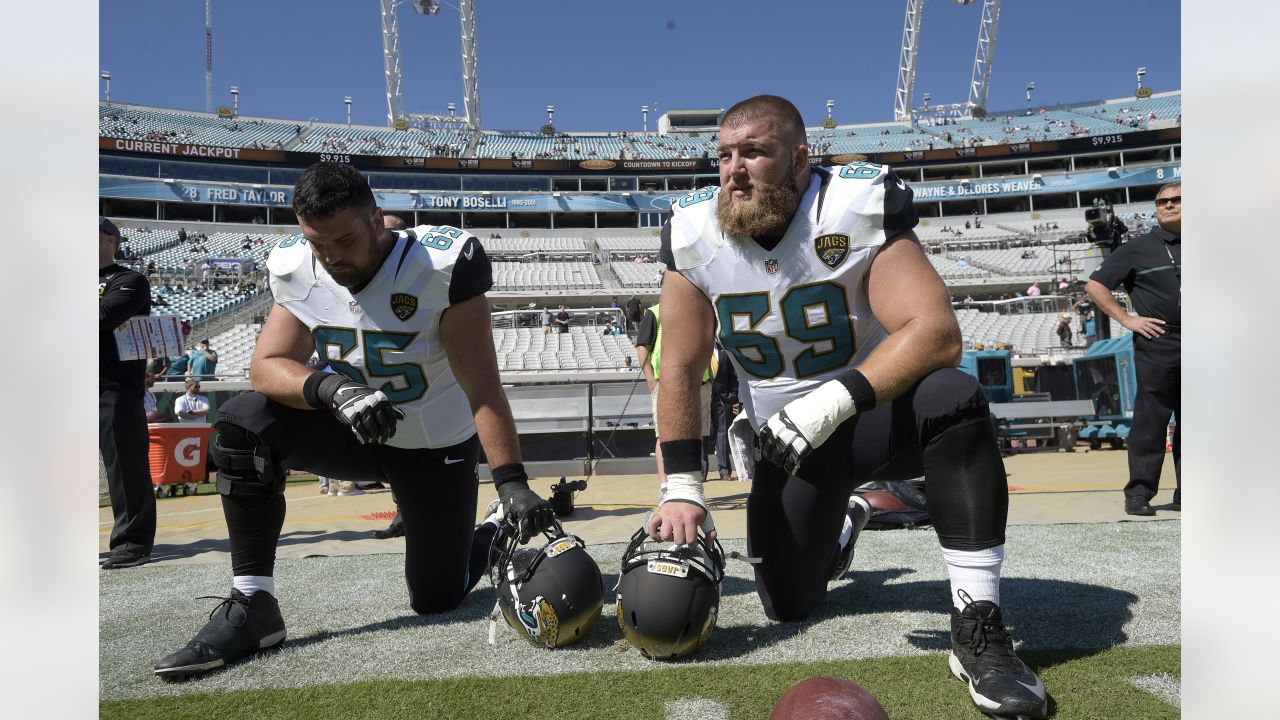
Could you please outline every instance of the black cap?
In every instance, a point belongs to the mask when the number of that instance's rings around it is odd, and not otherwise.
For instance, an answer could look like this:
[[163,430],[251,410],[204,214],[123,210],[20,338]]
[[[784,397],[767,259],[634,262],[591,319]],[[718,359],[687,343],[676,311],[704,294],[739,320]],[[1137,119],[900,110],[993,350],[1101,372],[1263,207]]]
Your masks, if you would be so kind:
[[114,223],[104,216],[100,216],[100,232],[112,235],[118,238],[121,237],[121,233]]

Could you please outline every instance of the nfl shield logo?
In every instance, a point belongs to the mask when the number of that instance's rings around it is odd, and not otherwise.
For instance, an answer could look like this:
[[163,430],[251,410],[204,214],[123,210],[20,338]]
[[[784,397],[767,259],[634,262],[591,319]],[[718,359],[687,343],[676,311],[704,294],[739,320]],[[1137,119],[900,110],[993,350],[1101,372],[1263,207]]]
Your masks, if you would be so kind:
[[764,264],[764,267],[767,274],[776,274],[778,271],[779,265],[777,260],[773,258],[767,258]]
[[847,258],[850,248],[850,239],[848,235],[840,234],[827,234],[816,237],[814,241],[814,246],[818,259],[830,269],[834,270]]
[[414,296],[404,293],[393,293],[390,298],[390,303],[394,314],[402,321],[406,321],[416,312],[418,305],[418,299]]
[[357,316],[361,314],[362,310],[356,300],[352,299],[349,303],[349,311],[353,316]]

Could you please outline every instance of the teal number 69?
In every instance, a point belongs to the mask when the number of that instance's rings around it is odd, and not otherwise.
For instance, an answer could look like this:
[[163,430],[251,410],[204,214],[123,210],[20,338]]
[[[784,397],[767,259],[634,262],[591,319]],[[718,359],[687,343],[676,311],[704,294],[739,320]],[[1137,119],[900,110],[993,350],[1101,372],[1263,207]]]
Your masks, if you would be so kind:
[[[844,287],[830,281],[790,288],[778,303],[784,330],[788,336],[808,346],[791,359],[797,379],[813,376],[847,365],[856,353],[856,342]],[[743,370],[754,376],[767,379],[779,376],[786,367],[777,340],[754,330],[771,312],[769,292],[756,292],[733,295],[721,295],[716,302],[720,342],[727,351],[734,354]],[[746,321],[744,329],[735,329],[735,317]]]

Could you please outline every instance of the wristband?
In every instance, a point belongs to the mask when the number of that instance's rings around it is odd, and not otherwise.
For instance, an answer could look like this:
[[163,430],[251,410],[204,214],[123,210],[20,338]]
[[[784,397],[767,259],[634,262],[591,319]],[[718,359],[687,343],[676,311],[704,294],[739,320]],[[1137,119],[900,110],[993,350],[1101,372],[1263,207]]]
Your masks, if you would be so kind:
[[683,472],[667,473],[665,490],[659,502],[660,506],[674,500],[688,502],[702,507],[704,511],[708,510],[703,489],[703,484],[700,478],[700,471],[696,472]]
[[496,490],[509,482],[518,482],[527,484],[528,476],[526,471],[522,463],[510,463],[490,470]]
[[876,405],[876,395],[874,389],[866,378],[856,367],[836,377],[852,399],[855,411],[860,414],[871,411]]
[[321,383],[333,374],[321,371],[316,371],[307,377],[304,383],[303,390],[304,401],[314,409],[324,409],[327,405],[320,399],[319,390]]
[[689,472],[702,473],[702,462],[701,458],[702,446],[701,439],[661,441],[660,446],[664,468],[667,473],[682,473]]

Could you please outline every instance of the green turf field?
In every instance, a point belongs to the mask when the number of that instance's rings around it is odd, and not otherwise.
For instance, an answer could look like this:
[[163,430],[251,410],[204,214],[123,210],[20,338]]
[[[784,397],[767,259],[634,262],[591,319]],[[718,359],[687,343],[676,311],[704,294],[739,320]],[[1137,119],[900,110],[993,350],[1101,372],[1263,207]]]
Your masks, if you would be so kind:
[[[500,621],[494,645],[487,641],[494,592],[485,579],[456,610],[424,618],[408,611],[401,554],[303,558],[278,562],[276,583],[290,638],[279,648],[186,683],[168,683],[152,677],[151,664],[190,639],[217,602],[196,597],[228,592],[230,571],[220,564],[165,564],[102,574],[100,582],[100,692],[102,717],[213,717],[624,718],[713,720],[763,718],[788,685],[806,677],[830,673],[858,681],[878,696],[894,718],[980,718],[961,683],[950,678],[946,665],[948,633],[946,572],[932,531],[867,532],[859,541],[853,577],[832,584],[822,608],[805,623],[774,623],[764,617],[747,565],[731,561],[724,585],[719,623],[703,649],[674,666],[646,660],[623,640],[610,602],[584,642],[554,651],[533,647]],[[1024,658],[1041,673],[1059,718],[1176,718],[1180,679],[1179,522],[1011,526],[1001,601]],[[623,545],[591,545],[611,593]],[[745,550],[743,540],[728,540],[726,550]],[[286,532],[281,544],[309,541]]]
[[[943,655],[917,657],[745,667],[680,667],[628,673],[611,672],[564,675],[428,681],[369,681],[298,689],[246,691],[103,703],[101,717],[128,720],[231,717],[278,718],[419,718],[501,720],[512,718],[644,720],[665,719],[767,718],[775,701],[792,684],[810,676],[831,675],[854,680],[876,695],[891,717],[936,720],[983,717],[973,709],[959,682],[949,679]],[[1178,707],[1136,686],[1131,679],[1156,676],[1179,677],[1180,655],[1178,647],[1154,646],[1138,648],[1119,647],[1101,651],[1028,652],[1024,658],[1038,671],[1051,693],[1051,716],[1065,720],[1092,718],[1178,718]]]

